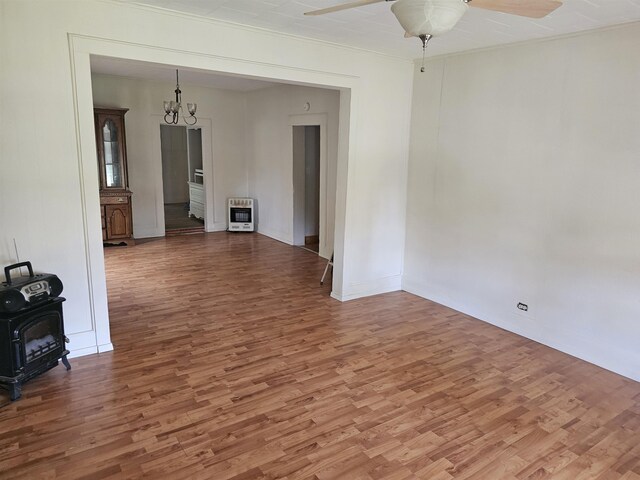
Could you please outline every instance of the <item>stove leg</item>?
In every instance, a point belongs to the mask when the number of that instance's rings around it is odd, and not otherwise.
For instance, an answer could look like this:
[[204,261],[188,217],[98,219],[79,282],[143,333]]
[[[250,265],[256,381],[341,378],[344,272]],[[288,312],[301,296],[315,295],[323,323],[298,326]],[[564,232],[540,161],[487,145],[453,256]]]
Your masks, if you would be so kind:
[[12,383],[8,385],[10,398],[11,401],[15,401],[21,397],[21,388],[19,384],[15,383]]
[[71,370],[71,366],[68,360],[66,355],[65,355],[61,357],[61,360],[67,371]]

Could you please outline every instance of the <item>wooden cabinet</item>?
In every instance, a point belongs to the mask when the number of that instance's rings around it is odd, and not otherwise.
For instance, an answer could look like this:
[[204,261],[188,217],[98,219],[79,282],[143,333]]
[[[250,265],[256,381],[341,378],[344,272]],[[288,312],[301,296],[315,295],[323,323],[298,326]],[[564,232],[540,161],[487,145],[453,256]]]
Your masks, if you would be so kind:
[[106,242],[110,240],[125,241],[130,240],[132,236],[131,207],[130,195],[119,195],[117,196],[101,196],[103,239]]
[[121,243],[132,244],[132,206],[131,202],[132,194],[128,187],[127,153],[126,148],[125,125],[124,116],[128,109],[116,109],[94,108],[95,125],[100,187],[100,199],[102,222],[102,237],[104,243]]

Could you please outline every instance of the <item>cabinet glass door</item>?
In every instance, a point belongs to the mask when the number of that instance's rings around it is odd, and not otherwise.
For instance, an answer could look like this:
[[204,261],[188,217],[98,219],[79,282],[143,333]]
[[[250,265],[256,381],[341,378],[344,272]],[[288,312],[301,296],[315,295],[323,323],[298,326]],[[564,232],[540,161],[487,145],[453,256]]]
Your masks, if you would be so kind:
[[106,119],[104,124],[102,133],[104,157],[104,164],[105,170],[104,175],[105,187],[109,188],[113,187],[118,188],[124,188],[122,169],[122,159],[120,154],[119,135],[118,129],[115,123],[110,119]]

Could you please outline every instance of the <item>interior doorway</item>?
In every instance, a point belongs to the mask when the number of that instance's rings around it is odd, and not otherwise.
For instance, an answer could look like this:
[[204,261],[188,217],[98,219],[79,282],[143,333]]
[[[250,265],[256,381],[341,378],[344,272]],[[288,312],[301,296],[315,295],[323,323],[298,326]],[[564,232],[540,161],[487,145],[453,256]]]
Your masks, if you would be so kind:
[[205,232],[206,209],[202,155],[202,132],[200,128],[174,125],[160,125],[164,211],[166,235],[196,233]]
[[[290,115],[290,124],[321,124],[321,213],[320,254],[325,258],[330,258],[334,248],[336,260],[332,285],[332,296],[338,300],[348,299],[351,294],[344,288],[350,278],[344,279],[345,246],[349,245],[345,227],[348,184],[348,167],[356,156],[352,144],[358,136],[359,129],[356,120],[362,113],[360,98],[362,83],[358,77],[330,71],[312,70],[285,65],[269,64],[240,56],[223,57],[159,47],[154,47],[153,51],[146,45],[79,35],[69,33],[72,91],[77,139],[77,156],[80,185],[86,278],[82,276],[83,287],[88,293],[86,319],[88,324],[87,331],[82,333],[82,338],[89,338],[81,344],[99,353],[114,349],[110,339],[104,254],[100,232],[99,196],[87,194],[97,185],[95,126],[92,113],[94,104],[92,90],[91,57],[107,56],[127,63],[133,59],[169,65],[175,65],[233,76],[253,76],[277,81],[304,84],[340,90],[340,101],[336,135],[339,140],[335,152],[335,161],[331,172],[327,173],[327,147],[323,145],[327,138],[327,114]],[[212,120],[202,117],[204,168],[207,203],[207,229],[214,229],[214,203],[212,144]],[[158,191],[156,199],[158,225],[164,228],[163,207],[161,199],[161,173],[157,168],[153,180]],[[159,137],[153,134],[162,122],[162,114],[152,116],[160,121],[149,133],[156,138],[153,147],[156,165],[161,161]],[[327,206],[335,210],[328,221]],[[292,152],[288,147],[283,153]],[[305,122],[306,117],[314,120]],[[331,194],[327,202],[327,192]]]
[[320,125],[294,125],[293,130],[293,160],[294,224],[293,233],[294,245],[303,247],[318,253],[320,238],[320,139],[321,132]]

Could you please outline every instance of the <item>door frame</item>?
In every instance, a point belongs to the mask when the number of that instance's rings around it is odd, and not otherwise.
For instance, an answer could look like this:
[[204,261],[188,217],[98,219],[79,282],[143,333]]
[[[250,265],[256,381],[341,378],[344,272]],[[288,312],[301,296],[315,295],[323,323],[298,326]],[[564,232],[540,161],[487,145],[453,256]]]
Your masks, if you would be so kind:
[[347,224],[347,198],[350,184],[349,165],[355,158],[355,139],[358,133],[356,120],[361,110],[359,100],[362,87],[358,76],[306,69],[245,58],[225,57],[193,51],[186,51],[154,45],[146,45],[96,36],[68,33],[71,69],[70,73],[76,136],[76,144],[79,185],[79,201],[82,213],[83,245],[86,276],[84,286],[88,299],[87,329],[72,335],[80,346],[74,353],[80,354],[97,353],[112,350],[113,346],[111,342],[104,255],[102,244],[101,221],[97,188],[98,180],[95,132],[93,117],[93,101],[90,56],[95,55],[162,64],[265,79],[340,90],[340,101],[336,191],[336,206],[334,247],[335,253],[331,296],[341,300],[344,296],[345,243]]
[[[164,125],[171,127],[186,127],[186,129],[200,128],[201,132],[204,183],[205,207],[204,231],[209,232],[214,231],[215,219],[215,206],[213,174],[214,166],[213,159],[212,138],[213,134],[212,129],[212,120],[205,117],[198,117],[198,125],[165,124],[163,115],[152,115],[157,118],[157,135],[153,135],[153,146],[154,158],[160,159],[154,163],[155,177],[156,203],[156,217],[157,237],[164,237],[166,230],[164,208],[164,200],[162,160],[162,153],[160,127]],[[188,138],[187,140],[187,152],[188,150]]]
[[[293,169],[294,162],[293,147],[293,127],[300,126],[320,126],[320,132],[319,145],[320,149],[320,173],[319,204],[319,256],[325,258],[329,258],[333,252],[328,252],[327,241],[328,236],[327,227],[328,223],[327,219],[328,211],[327,173],[328,169],[327,162],[327,133],[328,113],[316,113],[312,114],[289,115],[289,126],[290,132],[288,149],[290,157],[290,163],[292,166],[292,192],[295,188]],[[291,231],[295,232],[295,192],[292,199],[292,206],[291,219],[292,217]]]

